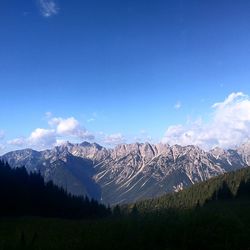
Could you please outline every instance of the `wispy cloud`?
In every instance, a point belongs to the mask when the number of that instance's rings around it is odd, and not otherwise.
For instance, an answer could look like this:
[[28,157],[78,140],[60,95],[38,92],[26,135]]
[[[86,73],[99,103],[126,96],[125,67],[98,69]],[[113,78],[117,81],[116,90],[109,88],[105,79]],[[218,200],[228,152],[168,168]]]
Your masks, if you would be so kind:
[[96,120],[98,116],[96,112],[93,112],[90,118],[88,119],[87,120],[88,123],[96,121]]
[[1,144],[0,145],[0,156],[3,152],[4,154],[5,145]]
[[174,106],[175,109],[180,109],[182,105],[180,101],[178,101]]
[[58,14],[59,10],[59,7],[55,0],[38,0],[39,6],[41,13],[44,17],[50,17]]
[[193,122],[189,122],[184,125],[175,125],[168,127],[162,142],[172,144],[177,144],[186,145],[193,144],[198,145],[204,148],[212,148],[217,146],[225,148],[233,147],[242,143],[250,138],[250,97],[240,92],[232,93],[223,101],[212,105],[211,119],[210,122],[203,122],[201,118]]
[[49,111],[48,110],[45,114],[45,119],[49,119],[53,117],[53,113]]
[[126,142],[126,140],[124,136],[120,133],[113,133],[115,134],[105,135],[105,137],[103,141],[105,144],[112,145],[116,145],[121,144]]
[[142,129],[139,134],[134,137],[134,141],[137,142],[151,142],[152,144],[153,140],[152,135],[151,137],[145,129]]
[[19,137],[21,138],[16,138],[12,140],[7,141],[7,144],[14,146],[22,147],[25,143],[25,138],[23,138]]

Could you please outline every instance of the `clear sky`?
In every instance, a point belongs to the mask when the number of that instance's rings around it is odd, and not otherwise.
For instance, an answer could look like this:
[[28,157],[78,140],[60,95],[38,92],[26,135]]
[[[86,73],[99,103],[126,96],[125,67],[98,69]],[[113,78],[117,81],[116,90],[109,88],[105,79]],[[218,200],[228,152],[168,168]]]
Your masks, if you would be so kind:
[[[186,144],[191,143],[208,146],[230,146],[235,143],[216,138],[221,131],[205,140],[207,133],[219,123],[217,117],[223,102],[230,103],[231,114],[240,108],[238,120],[232,125],[233,129],[245,129],[236,144],[250,132],[250,115],[248,110],[250,90],[250,0],[121,0],[26,0],[0,0],[0,9],[1,36],[0,43],[0,85],[1,89],[0,108],[0,154],[17,148],[30,147],[40,149],[52,146],[65,140],[79,141],[88,140],[96,141],[104,145],[113,145],[121,142],[148,141]],[[234,136],[230,130],[228,138]],[[222,104],[213,107],[214,102]]]

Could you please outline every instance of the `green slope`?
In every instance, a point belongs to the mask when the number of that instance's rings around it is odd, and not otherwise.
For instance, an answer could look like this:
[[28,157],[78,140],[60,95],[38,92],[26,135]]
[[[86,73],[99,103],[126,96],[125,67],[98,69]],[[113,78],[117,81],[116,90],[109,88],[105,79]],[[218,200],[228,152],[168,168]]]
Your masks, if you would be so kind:
[[[127,212],[132,210],[134,206],[142,213],[147,212],[159,211],[167,209],[181,209],[194,208],[198,206],[202,206],[206,203],[212,200],[230,198],[236,198],[238,190],[240,185],[250,180],[250,167],[242,169],[236,171],[227,173],[223,175],[213,178],[207,181],[195,184],[191,187],[177,193],[167,194],[158,198],[150,199],[136,202],[138,203],[123,206],[123,211]],[[249,190],[250,193],[250,187]]]
[[116,214],[107,218],[90,220],[71,220],[39,218],[35,217],[11,218],[0,218],[0,249],[28,249],[33,250],[68,249],[72,250],[89,249],[121,249],[142,250],[146,249],[163,250],[190,250],[197,249],[208,250],[213,249],[224,250],[245,250],[250,249],[250,242],[249,238],[250,232],[250,168],[238,170],[196,185],[179,193],[166,195],[160,198],[138,202],[123,208],[131,210],[130,214],[122,215]]

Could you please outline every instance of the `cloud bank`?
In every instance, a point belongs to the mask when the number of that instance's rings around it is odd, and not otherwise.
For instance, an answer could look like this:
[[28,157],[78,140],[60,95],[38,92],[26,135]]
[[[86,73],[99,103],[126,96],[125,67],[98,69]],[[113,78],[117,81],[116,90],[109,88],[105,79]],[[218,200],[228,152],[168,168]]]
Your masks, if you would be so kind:
[[250,100],[249,96],[241,92],[232,93],[223,101],[212,105],[211,121],[206,123],[199,119],[196,121],[187,123],[186,125],[175,125],[168,127],[162,140],[163,143],[186,145],[197,145],[206,149],[209,149],[215,147],[230,148],[249,140],[250,136]]

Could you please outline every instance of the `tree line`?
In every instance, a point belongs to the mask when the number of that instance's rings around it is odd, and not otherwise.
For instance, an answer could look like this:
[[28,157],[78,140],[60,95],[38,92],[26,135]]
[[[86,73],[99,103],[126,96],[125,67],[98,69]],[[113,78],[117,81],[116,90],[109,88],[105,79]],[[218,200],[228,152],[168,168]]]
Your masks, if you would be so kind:
[[108,215],[112,212],[110,209],[94,200],[87,197],[83,197],[75,196],[66,192],[66,191],[50,182],[45,183],[43,178],[40,173],[28,173],[25,167],[17,168],[11,168],[7,162],[0,161],[0,199],[1,203],[0,208],[0,216],[36,216],[51,217],[70,218],[75,219],[103,217]]
[[156,198],[139,201],[134,204],[125,205],[120,208],[125,213],[129,213],[136,209],[141,214],[151,212],[159,212],[170,209],[191,209],[204,206],[209,203],[222,200],[229,199],[242,199],[240,198],[250,199],[250,166],[236,171],[230,172],[203,182],[195,184],[192,186],[179,192],[167,194]]

